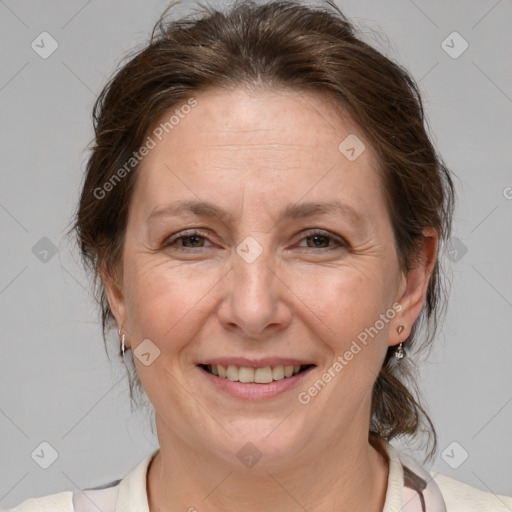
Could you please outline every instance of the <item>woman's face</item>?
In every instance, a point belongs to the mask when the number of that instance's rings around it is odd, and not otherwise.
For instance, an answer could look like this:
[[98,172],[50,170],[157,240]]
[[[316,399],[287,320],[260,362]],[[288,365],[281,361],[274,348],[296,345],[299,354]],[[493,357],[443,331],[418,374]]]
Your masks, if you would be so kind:
[[[104,276],[113,312],[127,336],[126,345],[132,349],[140,380],[154,407],[160,441],[178,442],[234,463],[245,463],[242,455],[263,455],[262,462],[279,463],[310,452],[317,455],[343,437],[367,440],[372,389],[388,347],[407,337],[423,303],[426,283],[424,271],[405,277],[399,269],[393,234],[374,155],[359,129],[346,116],[343,121],[325,97],[288,90],[251,92],[241,88],[229,93],[217,90],[194,95],[198,105],[181,110],[168,131],[156,128],[150,135],[155,145],[141,162],[129,212],[119,288]],[[218,364],[232,365],[225,380],[198,365]],[[311,365],[307,371],[283,379],[281,365]],[[256,377],[263,383],[234,382],[230,379],[250,380]],[[194,210],[180,204],[190,202],[200,205]],[[395,328],[402,323],[406,327],[399,337]]]

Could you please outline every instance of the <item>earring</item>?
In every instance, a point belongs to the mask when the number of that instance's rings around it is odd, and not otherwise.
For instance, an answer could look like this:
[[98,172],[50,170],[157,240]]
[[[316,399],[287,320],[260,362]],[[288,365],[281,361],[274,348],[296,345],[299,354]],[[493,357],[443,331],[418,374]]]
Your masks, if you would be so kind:
[[[394,353],[395,358],[399,361],[405,357],[405,352],[403,346],[403,342],[401,341],[398,346]],[[397,328],[397,334],[401,334],[404,329],[404,325],[399,325]]]
[[124,356],[125,350],[125,334],[123,333],[121,337],[121,330],[118,330],[118,334],[120,335],[121,339],[121,348],[122,356]]

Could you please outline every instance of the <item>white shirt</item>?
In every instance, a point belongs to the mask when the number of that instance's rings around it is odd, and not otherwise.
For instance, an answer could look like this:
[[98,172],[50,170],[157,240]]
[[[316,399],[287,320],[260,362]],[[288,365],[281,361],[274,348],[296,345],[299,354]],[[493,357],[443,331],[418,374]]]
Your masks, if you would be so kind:
[[[383,512],[512,512],[512,498],[499,495],[481,490],[434,471],[428,472],[413,459],[400,452],[389,443],[385,443],[384,447],[389,458],[388,484]],[[66,491],[37,498],[30,498],[6,512],[99,512],[150,512],[148,502],[146,483],[147,472],[150,462],[160,449],[156,449],[139,463],[125,478],[94,488],[76,492]],[[190,510],[201,510],[201,503],[191,504]]]

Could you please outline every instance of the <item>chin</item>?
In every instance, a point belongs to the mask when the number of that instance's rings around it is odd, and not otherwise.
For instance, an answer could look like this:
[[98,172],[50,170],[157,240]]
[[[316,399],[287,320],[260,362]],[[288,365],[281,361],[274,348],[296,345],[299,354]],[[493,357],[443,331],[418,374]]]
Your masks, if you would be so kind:
[[251,420],[246,418],[224,424],[225,428],[230,433],[217,440],[211,439],[211,446],[217,446],[211,451],[231,464],[242,465],[247,467],[268,468],[288,464],[289,460],[299,453],[304,446],[303,437],[299,432],[290,431],[288,423],[285,427],[282,416],[271,420],[258,418]]

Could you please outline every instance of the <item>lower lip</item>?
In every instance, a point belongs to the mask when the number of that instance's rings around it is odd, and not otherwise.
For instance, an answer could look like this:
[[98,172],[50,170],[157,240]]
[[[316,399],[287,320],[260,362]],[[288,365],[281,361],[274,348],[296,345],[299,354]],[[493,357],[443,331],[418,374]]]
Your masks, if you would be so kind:
[[226,378],[219,377],[212,374],[202,367],[198,366],[199,370],[207,377],[212,384],[222,391],[234,397],[249,401],[256,401],[268,399],[275,397],[280,394],[289,391],[298,385],[315,367],[313,366],[293,376],[269,383],[264,384],[256,383],[242,383],[238,381],[232,381]]

